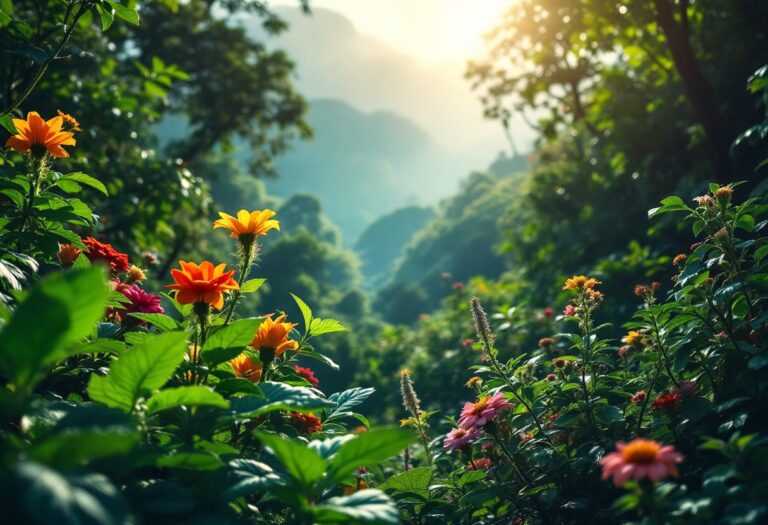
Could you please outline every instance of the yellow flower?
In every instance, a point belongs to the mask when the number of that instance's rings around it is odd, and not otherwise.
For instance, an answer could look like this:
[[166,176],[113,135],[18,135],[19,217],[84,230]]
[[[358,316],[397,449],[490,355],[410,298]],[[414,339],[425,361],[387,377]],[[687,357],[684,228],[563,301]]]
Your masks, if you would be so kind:
[[482,379],[481,378],[477,376],[473,376],[465,383],[465,387],[472,388],[481,383],[482,383]]
[[13,119],[13,123],[18,133],[10,137],[5,145],[21,153],[31,153],[36,156],[42,157],[45,151],[55,157],[69,157],[68,152],[61,146],[77,144],[72,132],[61,131],[64,120],[61,116],[54,117],[45,122],[37,112],[28,112],[27,120],[19,119]]
[[58,115],[63,119],[63,123],[64,127],[68,129],[68,131],[82,131],[79,122],[76,118],[69,114],[65,113],[60,110],[57,110]]
[[135,265],[131,265],[127,273],[127,281],[130,283],[140,282],[146,280],[146,275],[142,269]]
[[267,209],[265,210],[256,210],[249,213],[247,210],[239,210],[236,218],[223,212],[219,212],[220,218],[213,223],[214,229],[219,228],[225,228],[231,232],[230,238],[238,238],[242,236],[250,236],[253,238],[266,235],[271,229],[280,230],[279,220],[270,219],[277,213],[275,211]]
[[248,379],[254,382],[258,382],[260,380],[262,372],[262,365],[255,363],[250,357],[245,354],[241,354],[230,361],[230,364],[236,377]]
[[273,321],[270,316],[273,314],[268,314],[260,325],[251,343],[251,347],[257,350],[268,349],[273,349],[275,357],[280,355],[286,350],[294,350],[298,349],[299,345],[296,341],[289,339],[288,335],[297,324],[285,322],[286,315],[281,315]]
[[586,290],[594,288],[598,284],[601,282],[594,278],[589,278],[584,275],[578,275],[567,279],[563,287],[563,290],[567,290],[584,289]]
[[626,336],[621,341],[631,346],[637,347],[642,346],[643,341],[644,337],[642,333],[638,331],[629,331]]

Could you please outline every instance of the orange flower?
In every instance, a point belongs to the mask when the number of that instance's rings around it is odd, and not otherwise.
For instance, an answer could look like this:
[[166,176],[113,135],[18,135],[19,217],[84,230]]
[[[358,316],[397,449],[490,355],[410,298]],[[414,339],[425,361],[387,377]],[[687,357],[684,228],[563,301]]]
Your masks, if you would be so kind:
[[73,132],[61,131],[64,120],[61,116],[56,116],[45,122],[37,112],[29,112],[26,120],[20,119],[13,119],[13,123],[18,133],[10,137],[5,145],[21,153],[31,153],[38,155],[43,149],[53,156],[62,158],[69,157],[68,152],[61,146],[70,145],[75,145],[76,141],[73,137]]
[[226,264],[222,263],[215,267],[209,261],[204,261],[199,264],[183,261],[179,261],[182,270],[172,269],[170,274],[176,283],[165,286],[176,291],[175,298],[180,304],[206,303],[219,310],[223,307],[224,301],[223,293],[239,289],[237,282],[232,278],[236,270],[225,271]]
[[596,285],[601,283],[597,279],[593,278],[589,278],[584,275],[578,275],[567,279],[563,287],[563,290],[577,289],[581,288],[586,290],[594,288]]
[[240,354],[240,355],[231,360],[230,359],[230,364],[236,377],[248,379],[254,382],[258,382],[260,380],[262,372],[262,365],[255,363],[250,357],[245,354]]
[[80,127],[80,123],[76,118],[69,114],[65,113],[60,110],[57,110],[58,115],[63,119],[63,124],[65,128],[71,131],[82,131]]
[[236,218],[223,212],[219,212],[221,219],[216,220],[213,224],[214,228],[224,228],[230,231],[232,238],[238,238],[241,236],[252,236],[253,238],[265,235],[272,229],[280,230],[279,221],[271,219],[277,212],[268,209],[249,212],[245,209],[238,211]]
[[286,318],[285,314],[281,315],[273,321],[271,318],[272,314],[268,314],[259,327],[251,343],[251,347],[257,350],[268,349],[274,350],[274,356],[276,357],[282,354],[285,350],[294,350],[298,349],[299,345],[296,341],[289,339],[288,335],[297,324],[284,322]]
[[60,248],[57,254],[60,264],[64,267],[68,267],[72,265],[76,261],[80,254],[82,254],[82,250],[71,244],[60,244],[59,246]]

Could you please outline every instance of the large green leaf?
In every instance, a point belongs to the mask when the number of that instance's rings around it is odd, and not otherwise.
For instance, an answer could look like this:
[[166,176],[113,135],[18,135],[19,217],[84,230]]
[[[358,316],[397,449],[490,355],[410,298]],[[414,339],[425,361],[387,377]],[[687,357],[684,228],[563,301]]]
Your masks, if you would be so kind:
[[0,369],[20,387],[32,387],[35,379],[46,367],[64,356],[65,348],[92,333],[97,322],[103,317],[105,306],[111,292],[101,269],[94,268],[51,274],[21,302],[10,321],[0,334]]
[[397,428],[383,428],[372,430],[358,434],[356,438],[344,443],[331,461],[331,467],[328,481],[329,485],[337,483],[358,468],[366,466],[374,466],[398,454],[415,440],[416,436],[411,432]]
[[315,523],[359,523],[389,525],[401,523],[398,509],[389,497],[379,490],[369,489],[356,492],[348,496],[334,497],[313,508],[314,519]]
[[250,344],[264,318],[251,318],[238,320],[225,327],[220,329],[209,336],[202,348],[201,355],[204,362],[211,366],[227,361],[242,353],[246,346]]
[[129,452],[138,443],[138,436],[135,432],[131,433],[115,431],[99,432],[95,431],[81,432],[70,432],[53,435],[35,444],[28,454],[30,459],[59,468],[69,468],[83,465],[93,460],[105,457],[123,455]]
[[148,400],[147,405],[148,413],[152,414],[160,411],[181,406],[210,406],[222,408],[228,408],[229,404],[221,395],[207,386],[197,385],[164,389],[155,394]]
[[324,474],[328,463],[315,451],[311,449],[304,443],[288,439],[279,435],[256,432],[257,436],[285,468],[286,472],[303,488],[308,488]]
[[295,295],[291,293],[292,298],[293,298],[300,310],[304,321],[305,332],[309,332],[310,325],[312,320],[312,312],[310,308],[302,299]]
[[38,463],[26,461],[16,464],[11,474],[9,486],[11,490],[5,496],[15,503],[10,509],[6,508],[4,512],[4,518],[9,523],[73,525],[111,525],[130,522],[125,504],[118,490],[107,477],[101,474],[89,473],[65,476]]
[[316,336],[330,333],[347,331],[348,329],[338,321],[334,319],[327,319],[315,318],[311,320],[309,332],[311,336]]
[[303,387],[298,387],[276,382],[266,382],[258,385],[264,397],[248,396],[231,399],[231,409],[238,418],[253,417],[276,410],[288,410],[304,412],[335,406],[335,403],[316,394],[314,390]]
[[97,190],[108,197],[108,193],[107,189],[102,182],[82,172],[76,172],[64,175],[59,181],[72,181],[76,183],[89,186]]
[[137,400],[148,395],[165,384],[183,359],[186,349],[186,336],[184,332],[169,332],[145,338],[143,343],[130,349],[111,365],[108,377],[92,376],[87,390],[91,398],[114,408],[119,408],[127,412],[132,411]]
[[181,328],[178,322],[169,316],[161,313],[131,313],[130,316],[150,324],[162,332],[175,331]]
[[393,475],[377,487],[381,490],[392,490],[400,492],[406,492],[418,494],[426,498],[428,495],[428,488],[431,482],[433,473],[432,468],[428,467],[420,467]]

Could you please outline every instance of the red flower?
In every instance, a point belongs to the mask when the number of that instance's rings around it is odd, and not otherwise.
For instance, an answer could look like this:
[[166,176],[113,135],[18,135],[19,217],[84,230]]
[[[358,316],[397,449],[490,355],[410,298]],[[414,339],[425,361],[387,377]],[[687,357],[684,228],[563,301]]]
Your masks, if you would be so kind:
[[551,373],[546,376],[546,380],[550,382],[552,382],[556,380],[556,375],[552,373]]
[[658,397],[653,401],[652,406],[653,410],[670,410],[674,409],[681,399],[679,394],[673,392],[669,392],[671,393],[664,394]]
[[484,457],[482,458],[478,458],[471,461],[466,466],[467,470],[487,470],[491,468],[492,464],[490,459]]
[[453,290],[458,291],[464,289],[465,285],[463,282],[454,282],[452,285]]
[[549,307],[547,307],[543,309],[543,315],[548,318],[553,316],[554,312],[553,308]]
[[474,340],[470,338],[467,338],[463,340],[462,344],[466,347],[472,347],[474,343]]
[[543,348],[547,348],[551,346],[555,341],[553,338],[549,337],[544,337],[546,338],[542,338],[538,341],[538,345]]
[[641,402],[645,400],[647,396],[646,392],[641,390],[637,392],[632,396],[630,401],[633,403],[637,403]]
[[316,416],[312,414],[306,414],[295,412],[291,412],[290,417],[291,421],[296,429],[304,435],[310,435],[316,432],[322,431],[323,426],[321,420]]
[[101,261],[109,265],[110,273],[114,275],[127,271],[130,267],[128,255],[117,251],[109,243],[102,243],[91,237],[82,238],[83,243],[87,248],[86,257],[91,261]]
[[315,388],[319,386],[319,381],[316,377],[313,372],[310,368],[303,367],[297,366],[299,365],[294,365],[294,370],[301,376],[309,382]]

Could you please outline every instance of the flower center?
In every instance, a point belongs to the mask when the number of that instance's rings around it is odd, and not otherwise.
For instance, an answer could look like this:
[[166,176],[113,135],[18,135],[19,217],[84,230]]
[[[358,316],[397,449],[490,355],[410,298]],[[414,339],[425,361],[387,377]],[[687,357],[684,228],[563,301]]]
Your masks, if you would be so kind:
[[656,460],[660,448],[659,444],[652,441],[644,440],[636,440],[625,447],[621,454],[623,459],[628,463],[641,464],[648,464],[652,463]]
[[472,414],[475,415],[481,415],[483,411],[487,409],[489,403],[487,398],[484,398],[475,403],[472,410]]

